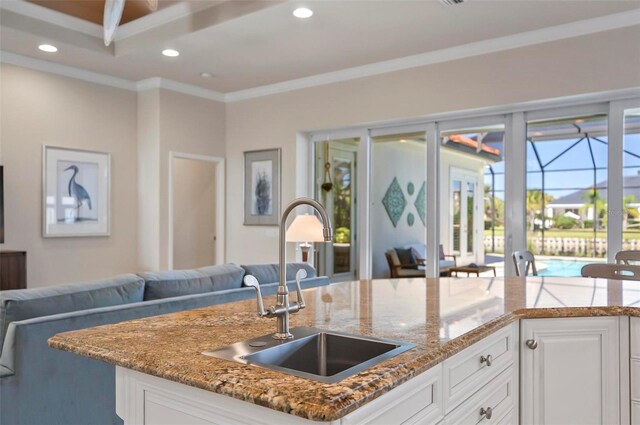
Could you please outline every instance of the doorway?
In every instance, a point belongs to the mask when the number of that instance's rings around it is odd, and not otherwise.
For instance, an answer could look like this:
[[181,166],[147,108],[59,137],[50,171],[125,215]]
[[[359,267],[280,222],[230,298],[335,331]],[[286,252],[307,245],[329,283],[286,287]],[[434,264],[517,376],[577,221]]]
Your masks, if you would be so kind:
[[171,153],[169,176],[170,185],[169,194],[169,269],[191,269],[224,263],[224,160],[220,158],[175,153]]

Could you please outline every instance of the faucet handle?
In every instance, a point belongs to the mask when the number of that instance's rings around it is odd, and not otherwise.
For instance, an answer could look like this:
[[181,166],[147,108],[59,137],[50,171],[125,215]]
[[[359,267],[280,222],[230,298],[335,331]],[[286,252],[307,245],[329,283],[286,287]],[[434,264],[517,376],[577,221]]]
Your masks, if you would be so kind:
[[297,303],[300,309],[302,309],[306,307],[306,306],[302,292],[301,285],[301,280],[307,277],[307,272],[303,269],[299,269],[296,273],[295,279],[297,295]]
[[263,298],[261,292],[260,285],[258,281],[254,276],[250,275],[246,275],[243,280],[246,286],[254,288],[256,291],[257,304],[257,308],[258,316],[263,317],[268,316],[269,312],[265,311],[263,302]]

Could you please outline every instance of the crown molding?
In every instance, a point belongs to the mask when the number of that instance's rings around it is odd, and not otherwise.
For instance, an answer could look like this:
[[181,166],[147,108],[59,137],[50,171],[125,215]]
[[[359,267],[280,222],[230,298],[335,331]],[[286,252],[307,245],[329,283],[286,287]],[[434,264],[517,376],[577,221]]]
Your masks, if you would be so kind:
[[32,69],[44,72],[72,78],[94,83],[132,91],[136,91],[136,83],[130,80],[120,78],[79,68],[40,59],[25,56],[5,51],[0,50],[0,62]]
[[52,62],[0,50],[0,63],[4,63],[32,69],[44,72],[94,83],[137,92],[152,89],[160,88],[220,102],[225,102],[225,95],[218,92],[187,84],[163,78],[151,78],[143,80],[137,82],[112,76]]
[[[527,32],[468,44],[401,58],[287,81],[234,92],[223,93],[168,79],[156,77],[143,80],[137,82],[70,66],[0,50],[0,62],[20,66],[54,74],[133,91],[142,91],[156,88],[160,88],[220,102],[234,102],[366,77],[476,56],[605,31],[617,29],[636,25],[640,25],[640,9],[633,11],[615,14]],[[0,1],[4,9],[10,10],[4,3],[31,4],[21,0]]]
[[183,83],[168,79],[156,77],[143,80],[136,83],[136,90],[141,91],[158,88],[169,90],[189,95],[204,98],[210,100],[221,102],[225,102],[225,95],[222,93]]
[[292,80],[228,93],[225,97],[226,102],[233,102],[345,81],[445,62],[538,44],[632,26],[640,24],[640,9],[574,22],[492,39],[485,40],[400,58]]
[[69,15],[23,0],[0,0],[0,8],[9,11],[35,19],[75,31],[99,38],[103,38],[103,30],[101,26],[91,22]]

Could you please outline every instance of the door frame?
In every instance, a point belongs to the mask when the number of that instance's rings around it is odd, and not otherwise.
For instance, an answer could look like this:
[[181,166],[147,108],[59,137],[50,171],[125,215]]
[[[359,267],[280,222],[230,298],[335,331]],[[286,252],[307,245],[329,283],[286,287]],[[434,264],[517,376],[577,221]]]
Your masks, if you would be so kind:
[[168,199],[168,269],[173,271],[174,251],[173,246],[174,242],[173,215],[173,159],[183,159],[210,162],[216,164],[216,193],[215,200],[216,222],[215,227],[216,231],[215,240],[215,264],[223,264],[225,261],[225,198],[225,159],[221,157],[203,155],[186,153],[171,151],[169,154],[168,177],[168,189],[169,187]]

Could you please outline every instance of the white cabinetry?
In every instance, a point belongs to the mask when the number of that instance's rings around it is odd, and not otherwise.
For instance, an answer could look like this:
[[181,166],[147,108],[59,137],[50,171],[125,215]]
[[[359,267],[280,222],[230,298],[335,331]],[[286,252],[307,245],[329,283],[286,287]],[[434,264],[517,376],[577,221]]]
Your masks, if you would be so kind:
[[[416,425],[484,423],[492,418],[490,423],[504,425],[517,423],[518,382],[518,324],[514,323],[498,331],[434,367],[375,399],[337,421],[331,422],[332,425],[391,424]],[[296,424],[301,425],[318,423],[250,403],[123,368],[116,367],[116,411],[126,425],[207,424]],[[448,404],[446,417],[443,402],[444,396]]]
[[591,317],[585,318],[531,319],[521,320],[521,424],[543,425],[548,424],[602,424],[611,425],[620,423],[620,338],[618,317]]
[[630,364],[631,386],[631,423],[634,425],[640,425],[640,318],[636,317],[632,317],[630,323],[630,331],[631,335],[630,342],[630,347],[631,359]]

